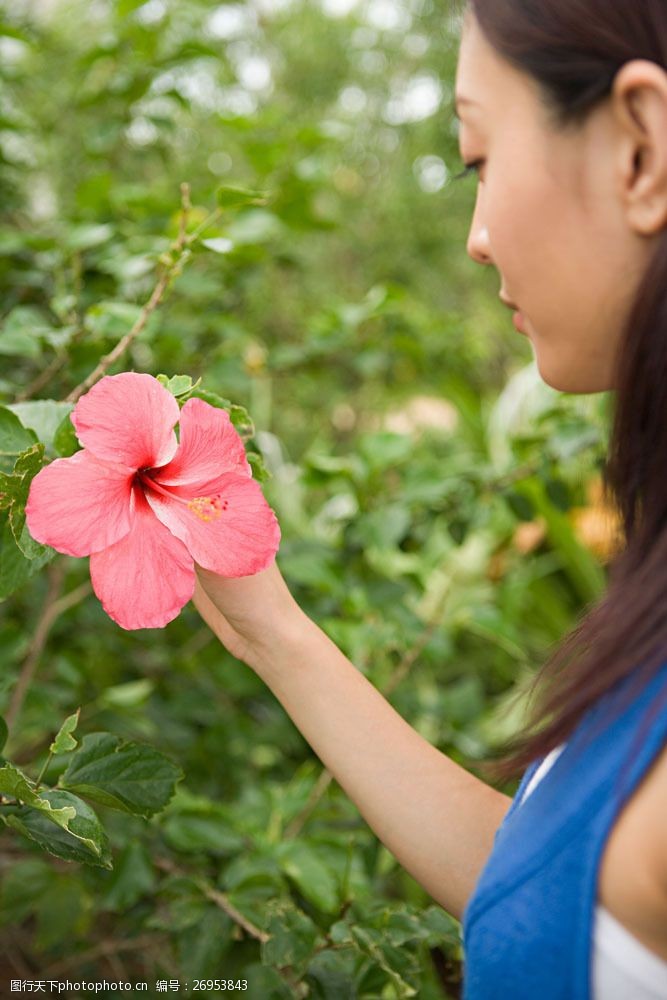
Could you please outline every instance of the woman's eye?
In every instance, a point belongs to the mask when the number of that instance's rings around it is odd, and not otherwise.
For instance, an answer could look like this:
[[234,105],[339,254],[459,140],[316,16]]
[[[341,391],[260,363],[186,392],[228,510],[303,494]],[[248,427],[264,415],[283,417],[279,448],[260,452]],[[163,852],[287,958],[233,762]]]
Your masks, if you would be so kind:
[[475,173],[479,174],[479,170],[484,162],[481,158],[464,164],[464,169],[453,177],[454,180],[461,180]]

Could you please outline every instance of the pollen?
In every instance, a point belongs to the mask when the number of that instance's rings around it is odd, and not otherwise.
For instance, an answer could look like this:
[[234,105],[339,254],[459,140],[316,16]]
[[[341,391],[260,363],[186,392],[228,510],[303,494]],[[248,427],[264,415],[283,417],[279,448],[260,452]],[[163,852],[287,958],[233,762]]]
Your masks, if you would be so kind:
[[219,496],[209,497],[198,497],[188,501],[187,506],[201,521],[208,522],[219,519],[224,511],[228,508],[228,501]]

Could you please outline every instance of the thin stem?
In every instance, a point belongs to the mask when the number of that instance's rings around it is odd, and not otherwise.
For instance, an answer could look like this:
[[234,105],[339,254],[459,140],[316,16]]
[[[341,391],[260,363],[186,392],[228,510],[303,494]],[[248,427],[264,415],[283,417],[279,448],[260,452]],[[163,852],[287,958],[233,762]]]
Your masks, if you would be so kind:
[[161,869],[169,874],[190,879],[194,882],[198,889],[211,901],[221,909],[237,924],[252,937],[262,942],[269,940],[270,935],[256,926],[249,920],[235,907],[231,903],[225,895],[217,890],[203,879],[179,868],[167,858],[157,858],[154,863]]
[[66,396],[66,401],[75,403],[92,385],[96,383],[123,354],[145,327],[150,317],[160,303],[172,279],[180,272],[190,240],[187,235],[187,220],[191,209],[189,184],[183,183],[181,187],[181,213],[178,237],[172,247],[175,256],[166,264],[148,300],[142,308],[139,316],[128,333],[124,335],[110,353],[102,358],[93,371]]
[[194,243],[204,231],[220,219],[223,213],[220,209],[217,209],[209,215],[190,235],[188,239],[188,244]]
[[53,757],[53,752],[49,751],[48,755],[44,763],[36,780],[36,786],[35,791],[38,791],[44,775]]
[[155,287],[148,302],[144,305],[139,316],[129,332],[123,336],[116,346],[108,355],[104,356],[94,370],[74,389],[66,396],[66,401],[75,403],[95,382],[99,380],[143,330],[149,318],[160,302],[168,286],[176,266],[166,268]]

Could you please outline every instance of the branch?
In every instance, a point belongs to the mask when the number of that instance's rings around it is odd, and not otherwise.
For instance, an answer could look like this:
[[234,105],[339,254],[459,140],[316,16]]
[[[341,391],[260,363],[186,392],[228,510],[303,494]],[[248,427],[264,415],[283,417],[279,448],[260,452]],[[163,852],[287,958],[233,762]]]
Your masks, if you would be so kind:
[[169,874],[186,878],[193,881],[202,894],[222,910],[251,937],[263,943],[270,939],[270,935],[249,921],[229,900],[225,894],[215,889],[202,878],[191,874],[184,870],[179,868],[167,858],[157,858],[154,863],[161,869]]
[[87,378],[68,394],[65,401],[75,403],[92,385],[96,383],[123,354],[129,346],[144,329],[151,315],[159,305],[171,281],[181,270],[189,240],[187,234],[187,222],[191,206],[189,184],[181,183],[181,212],[178,238],[172,246],[173,255],[168,255],[163,265],[164,269],[148,300],[142,308],[139,316],[128,333],[124,335],[110,353],[102,358],[100,362]]

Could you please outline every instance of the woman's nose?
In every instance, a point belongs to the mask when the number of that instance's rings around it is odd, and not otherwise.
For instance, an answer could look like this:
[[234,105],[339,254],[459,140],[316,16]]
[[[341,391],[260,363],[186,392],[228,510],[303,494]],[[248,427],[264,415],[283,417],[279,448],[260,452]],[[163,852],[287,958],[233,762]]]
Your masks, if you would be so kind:
[[467,242],[467,252],[471,259],[478,263],[487,265],[493,263],[488,231],[481,216],[480,207],[480,198],[478,196]]

